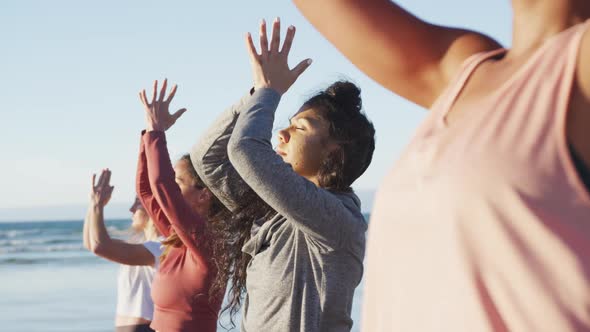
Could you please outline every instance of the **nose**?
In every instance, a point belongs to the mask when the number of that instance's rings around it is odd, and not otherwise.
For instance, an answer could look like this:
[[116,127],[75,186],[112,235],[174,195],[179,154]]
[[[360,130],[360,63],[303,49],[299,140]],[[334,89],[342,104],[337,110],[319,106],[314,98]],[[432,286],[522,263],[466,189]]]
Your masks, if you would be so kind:
[[290,138],[289,131],[288,133],[288,128],[287,128],[280,130],[278,133],[278,138],[281,143],[288,143],[288,142]]

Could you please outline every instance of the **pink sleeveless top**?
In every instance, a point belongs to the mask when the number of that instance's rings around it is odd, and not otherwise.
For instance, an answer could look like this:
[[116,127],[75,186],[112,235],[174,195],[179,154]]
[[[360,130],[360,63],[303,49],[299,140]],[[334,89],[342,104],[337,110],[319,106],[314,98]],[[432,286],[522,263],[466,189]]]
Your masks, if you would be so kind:
[[364,331],[454,331],[590,331],[590,197],[577,173],[568,149],[565,133],[566,114],[582,36],[589,22],[572,27],[551,38],[502,86],[464,112],[457,121],[447,127],[444,117],[472,72],[479,64],[506,51],[501,50],[475,55],[466,61],[459,75],[434,104],[430,113],[389,175],[385,178],[377,195],[369,231],[362,325]]

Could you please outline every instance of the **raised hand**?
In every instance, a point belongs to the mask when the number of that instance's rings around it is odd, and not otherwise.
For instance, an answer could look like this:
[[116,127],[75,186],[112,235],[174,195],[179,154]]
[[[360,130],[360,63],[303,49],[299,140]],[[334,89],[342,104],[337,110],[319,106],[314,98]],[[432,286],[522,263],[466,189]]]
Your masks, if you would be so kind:
[[250,56],[250,61],[253,73],[254,85],[255,89],[262,88],[272,88],[281,94],[285,93],[303,72],[308,68],[312,61],[308,59],[301,61],[296,67],[291,70],[288,65],[288,58],[295,32],[295,26],[289,26],[282,48],[279,51],[280,41],[280,21],[278,17],[273,24],[272,37],[269,48],[266,25],[263,19],[260,26],[260,54],[258,54],[250,33],[247,34],[246,39],[247,48]]
[[110,185],[111,171],[108,169],[103,169],[99,177],[98,183],[95,184],[96,180],[96,174],[92,174],[92,185],[91,200],[94,205],[98,207],[102,208],[107,205],[111,197],[114,187]]
[[144,107],[146,114],[146,130],[151,131],[155,130],[160,131],[165,131],[169,129],[186,110],[185,108],[180,109],[172,115],[169,111],[169,106],[177,90],[177,85],[173,86],[167,98],[165,98],[167,86],[167,79],[165,79],[162,86],[159,96],[157,96],[158,80],[154,81],[152,97],[151,102],[148,102],[145,89],[142,90],[139,94],[140,99]]

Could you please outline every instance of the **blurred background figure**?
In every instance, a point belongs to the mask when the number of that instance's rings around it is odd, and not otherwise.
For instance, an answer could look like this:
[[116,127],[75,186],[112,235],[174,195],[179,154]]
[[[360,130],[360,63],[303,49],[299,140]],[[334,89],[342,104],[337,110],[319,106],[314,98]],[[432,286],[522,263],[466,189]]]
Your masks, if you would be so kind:
[[126,241],[111,238],[104,224],[104,208],[110,199],[114,187],[110,185],[111,171],[107,169],[102,171],[97,184],[95,184],[95,174],[92,179],[92,189],[89,209],[84,223],[83,234],[83,246],[98,256],[120,264],[117,285],[117,304],[115,326],[117,332],[146,331],[153,331],[149,326],[153,316],[154,306],[150,295],[152,281],[159,262],[159,257],[161,253],[159,234],[137,197],[129,210],[132,214],[132,221]]

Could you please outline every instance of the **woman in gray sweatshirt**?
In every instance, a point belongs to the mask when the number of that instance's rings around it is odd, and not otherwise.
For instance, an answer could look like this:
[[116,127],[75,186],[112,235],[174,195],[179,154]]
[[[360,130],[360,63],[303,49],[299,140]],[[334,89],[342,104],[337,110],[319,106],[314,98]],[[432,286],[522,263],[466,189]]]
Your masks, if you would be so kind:
[[279,132],[276,150],[271,146],[271,135],[275,112],[281,97],[311,62],[306,59],[292,70],[288,68],[287,59],[295,31],[294,27],[289,27],[283,46],[279,51],[280,22],[274,21],[270,46],[267,40],[265,22],[261,24],[261,53],[257,53],[249,34],[247,40],[254,76],[254,90],[221,115],[192,150],[191,158],[198,173],[208,187],[232,212],[231,218],[219,217],[219,221],[227,224],[225,239],[216,245],[232,247],[234,253],[218,264],[220,275],[231,281],[230,307],[234,313],[241,300],[240,295],[245,293],[242,315],[242,331],[349,331],[352,326],[351,312],[354,290],[362,278],[366,223],[361,213],[360,202],[349,186],[369,167],[374,149],[374,128],[362,112],[360,90],[350,82],[337,82],[308,100],[290,121],[290,125]]

